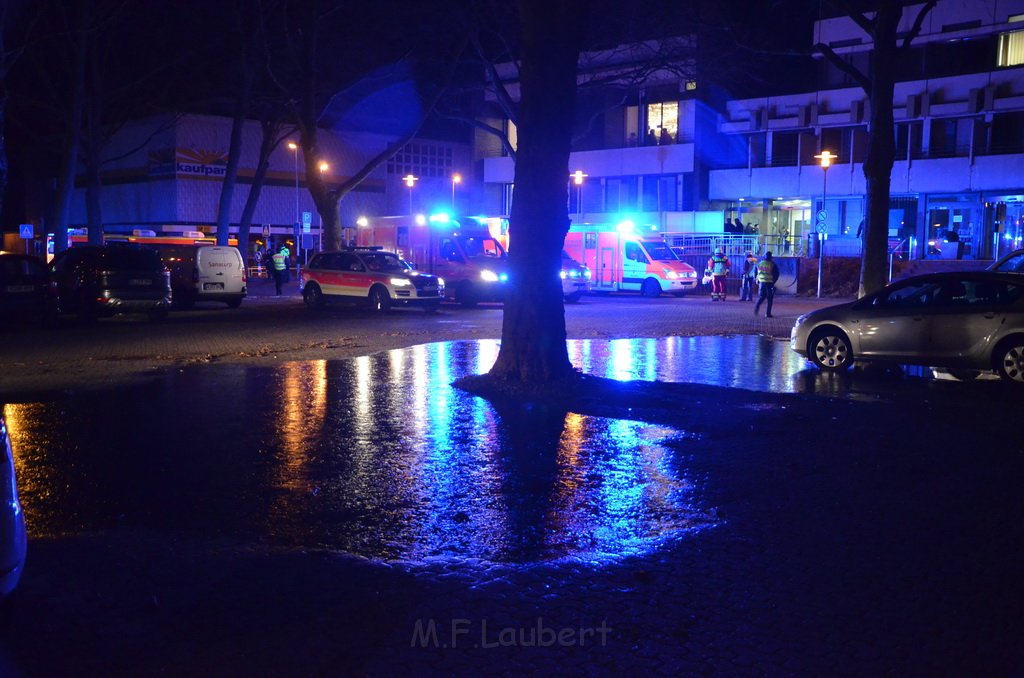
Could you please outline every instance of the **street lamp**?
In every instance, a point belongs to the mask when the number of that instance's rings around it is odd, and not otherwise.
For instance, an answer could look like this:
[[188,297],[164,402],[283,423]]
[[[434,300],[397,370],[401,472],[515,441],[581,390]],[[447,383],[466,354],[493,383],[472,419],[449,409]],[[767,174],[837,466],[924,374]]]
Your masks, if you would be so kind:
[[288,142],[288,148],[293,151],[294,163],[295,191],[295,215],[294,224],[297,229],[300,222],[300,211],[299,206],[300,202],[299,185],[298,160],[297,162],[299,145],[293,142]]
[[820,154],[813,156],[818,159],[823,170],[823,193],[822,206],[817,215],[817,223],[819,255],[817,287],[817,298],[821,297],[822,290],[823,268],[823,258],[824,242],[827,232],[827,213],[826,209],[827,187],[827,171],[831,165],[833,160],[839,157],[824,149]]
[[588,176],[581,170],[576,170],[571,176],[572,179],[577,188],[577,205],[578,211],[577,221],[582,223],[582,187],[584,182],[584,178]]
[[405,184],[409,190],[409,215],[413,214],[413,188],[418,178],[410,173],[402,179]]
[[[322,212],[318,209],[319,219],[318,250],[322,252],[323,219]],[[329,165],[327,162],[321,161],[318,167],[320,174],[321,184],[323,184],[323,173],[329,170]]]
[[460,173],[454,173],[451,177],[452,191],[451,208],[454,215],[455,212],[455,193],[456,185],[462,182],[462,177]]

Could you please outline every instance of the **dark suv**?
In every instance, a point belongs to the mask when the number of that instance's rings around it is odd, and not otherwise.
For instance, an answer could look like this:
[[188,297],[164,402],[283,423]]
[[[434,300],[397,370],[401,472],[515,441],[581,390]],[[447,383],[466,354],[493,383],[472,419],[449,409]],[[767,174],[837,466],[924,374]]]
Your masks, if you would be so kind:
[[5,252],[0,252],[0,323],[28,318],[34,318],[48,324],[56,317],[56,300],[50,289],[47,267],[40,259],[28,255]]
[[57,294],[60,313],[75,313],[84,320],[123,313],[147,313],[154,321],[165,318],[171,303],[171,291],[169,274],[156,251],[115,245],[102,247],[73,247],[59,254],[51,264],[51,278]]

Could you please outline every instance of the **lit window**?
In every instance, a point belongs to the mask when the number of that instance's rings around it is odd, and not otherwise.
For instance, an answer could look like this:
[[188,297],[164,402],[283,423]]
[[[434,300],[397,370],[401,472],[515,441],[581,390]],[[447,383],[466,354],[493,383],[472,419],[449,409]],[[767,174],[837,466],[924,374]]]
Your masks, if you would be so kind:
[[1002,67],[1015,66],[1024,64],[1024,30],[1019,30],[1000,34],[998,39],[997,66]]
[[678,102],[664,102],[647,105],[647,111],[648,139],[660,143],[676,143],[678,134],[678,122],[679,106]]

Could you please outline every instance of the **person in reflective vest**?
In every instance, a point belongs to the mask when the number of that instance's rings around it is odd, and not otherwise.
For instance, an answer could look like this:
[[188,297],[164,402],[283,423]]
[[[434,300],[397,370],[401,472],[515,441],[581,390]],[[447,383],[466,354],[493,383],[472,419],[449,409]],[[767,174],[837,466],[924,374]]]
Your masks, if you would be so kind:
[[726,296],[726,280],[730,270],[730,262],[723,249],[720,247],[715,250],[714,254],[708,261],[707,268],[711,275],[712,279],[712,300],[725,300]]
[[272,263],[272,274],[274,278],[276,292],[277,296],[281,296],[283,283],[287,282],[288,264],[288,257],[286,253],[286,248],[282,246],[279,251],[271,257]]
[[766,317],[770,318],[773,317],[772,312],[775,284],[779,277],[779,269],[777,264],[773,261],[772,252],[768,251],[763,258],[757,265],[757,278],[759,285],[759,297],[754,308],[754,314],[758,315],[762,303],[767,300]]

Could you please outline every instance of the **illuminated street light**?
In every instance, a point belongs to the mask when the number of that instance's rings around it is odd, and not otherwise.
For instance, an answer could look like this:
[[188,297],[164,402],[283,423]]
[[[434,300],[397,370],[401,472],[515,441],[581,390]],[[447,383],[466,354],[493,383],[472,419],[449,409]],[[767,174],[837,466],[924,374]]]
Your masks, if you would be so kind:
[[462,176],[458,173],[454,173],[451,177],[452,192],[451,207],[453,214],[455,211],[455,193],[456,185],[462,182]]
[[827,187],[827,171],[831,165],[833,160],[839,157],[827,150],[823,150],[821,153],[813,156],[819,160],[823,171],[823,196],[821,209],[818,213],[817,218],[817,223],[819,254],[817,288],[817,297],[820,298],[822,293],[823,265],[823,259],[824,243],[827,233],[827,213],[826,209]]
[[577,170],[570,175],[570,176],[577,189],[577,222],[582,222],[582,187],[585,179],[588,175],[581,170]]
[[297,228],[300,222],[300,200],[299,185],[298,162],[298,153],[299,145],[293,142],[289,142],[287,146],[291,150],[293,151],[294,165],[295,191],[295,217],[294,222]]
[[[319,220],[318,251],[322,251],[323,237],[323,222],[322,214],[318,208]],[[321,183],[323,183],[323,173],[329,170],[329,165],[327,162],[321,161],[318,167],[321,179]]]
[[410,173],[401,179],[409,189],[409,215],[413,214],[413,190],[415,183],[418,179],[418,177],[416,177]]

